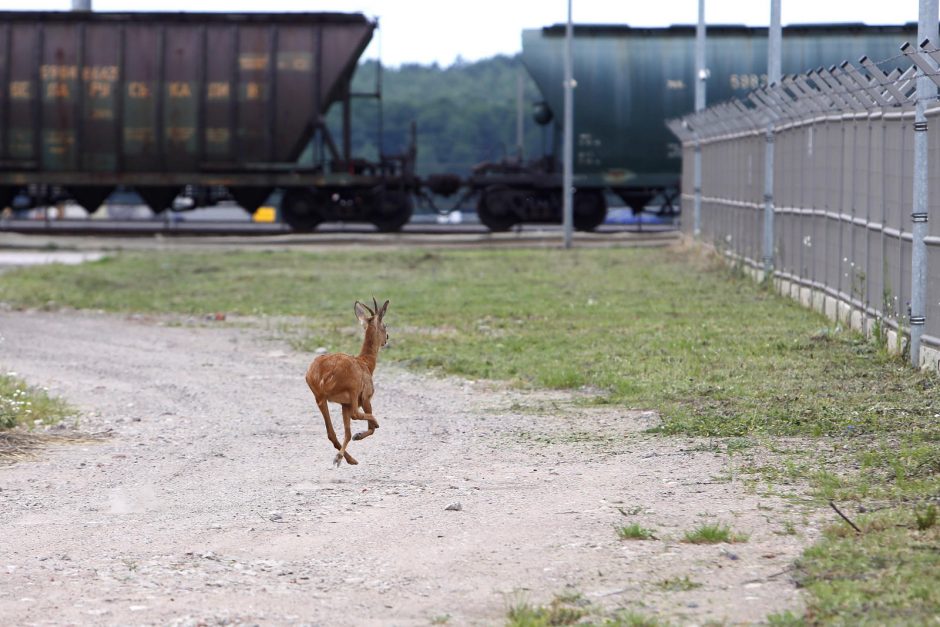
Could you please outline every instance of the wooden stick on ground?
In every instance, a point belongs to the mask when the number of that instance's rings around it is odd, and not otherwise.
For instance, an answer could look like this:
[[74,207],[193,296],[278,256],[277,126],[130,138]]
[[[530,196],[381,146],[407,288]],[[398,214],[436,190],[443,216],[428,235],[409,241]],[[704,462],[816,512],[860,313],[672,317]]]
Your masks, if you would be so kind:
[[846,522],[858,533],[861,534],[861,529],[844,514],[840,511],[831,500],[829,503],[833,510]]

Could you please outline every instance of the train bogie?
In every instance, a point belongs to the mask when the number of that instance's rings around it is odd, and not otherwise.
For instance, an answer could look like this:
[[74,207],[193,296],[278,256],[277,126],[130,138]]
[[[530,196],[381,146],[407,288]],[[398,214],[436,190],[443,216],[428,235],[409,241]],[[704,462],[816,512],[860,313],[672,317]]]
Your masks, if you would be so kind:
[[[520,185],[491,185],[480,192],[477,203],[477,212],[481,223],[494,232],[506,231],[519,224],[532,223],[561,223],[563,218],[562,194],[560,188],[537,188]],[[607,203],[601,190],[581,189],[574,192],[572,208],[574,228],[581,231],[592,231],[604,221],[607,211]]]
[[282,197],[280,208],[282,220],[297,232],[311,232],[322,222],[366,222],[374,224],[380,232],[392,232],[400,230],[411,218],[413,211],[411,190],[378,185],[371,187],[341,187],[295,188],[288,189]]

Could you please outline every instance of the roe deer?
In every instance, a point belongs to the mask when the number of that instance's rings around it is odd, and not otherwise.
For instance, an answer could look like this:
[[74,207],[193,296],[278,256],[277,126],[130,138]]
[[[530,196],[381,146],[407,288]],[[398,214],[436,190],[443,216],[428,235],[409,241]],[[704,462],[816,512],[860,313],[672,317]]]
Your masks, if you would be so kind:
[[[334,465],[339,466],[344,458],[351,465],[359,464],[346,450],[351,438],[351,419],[368,421],[368,429],[355,434],[351,439],[360,440],[373,434],[379,425],[372,413],[371,400],[374,393],[372,375],[375,369],[379,349],[386,345],[388,337],[383,320],[389,304],[388,299],[380,309],[373,296],[374,311],[358,301],[354,303],[354,312],[366,331],[360,354],[356,356],[338,353],[320,355],[313,360],[306,373],[305,379],[314,396],[325,421],[328,438],[339,452],[334,459]],[[345,434],[342,446],[338,443],[329,412],[327,401],[341,404]]]

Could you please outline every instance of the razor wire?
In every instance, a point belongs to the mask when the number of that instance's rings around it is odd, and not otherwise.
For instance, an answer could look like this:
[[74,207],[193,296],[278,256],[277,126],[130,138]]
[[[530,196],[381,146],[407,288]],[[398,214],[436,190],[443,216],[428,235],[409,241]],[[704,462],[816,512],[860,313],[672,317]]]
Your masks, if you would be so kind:
[[[820,67],[801,74],[784,75],[779,82],[753,90],[743,99],[734,99],[677,119],[667,120],[666,125],[682,143],[697,141],[706,143],[716,138],[762,131],[767,124],[784,125],[799,123],[829,114],[858,113],[913,107],[916,101],[916,81],[919,70],[940,88],[940,50],[925,40],[916,48],[908,43],[903,44],[900,54],[876,62],[864,56],[858,61],[859,67],[848,61],[826,68]],[[911,65],[902,71],[896,67],[886,73],[881,66],[892,64],[903,58],[910,60]]]

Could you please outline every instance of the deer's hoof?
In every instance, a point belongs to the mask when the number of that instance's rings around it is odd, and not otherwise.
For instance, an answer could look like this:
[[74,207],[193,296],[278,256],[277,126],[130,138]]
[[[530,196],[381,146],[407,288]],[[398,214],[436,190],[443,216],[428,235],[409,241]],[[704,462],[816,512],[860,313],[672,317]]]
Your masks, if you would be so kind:
[[339,467],[340,466],[343,459],[343,455],[341,454],[337,454],[334,459],[333,463],[335,467]]

